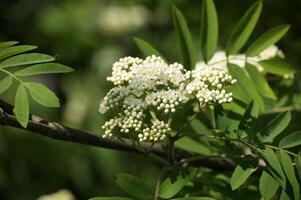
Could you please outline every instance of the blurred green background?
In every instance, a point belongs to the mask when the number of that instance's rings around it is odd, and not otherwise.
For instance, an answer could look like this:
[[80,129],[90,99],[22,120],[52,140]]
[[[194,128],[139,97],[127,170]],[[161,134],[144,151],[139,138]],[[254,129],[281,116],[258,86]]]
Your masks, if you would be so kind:
[[[87,130],[100,135],[100,126],[104,120],[102,116],[98,114],[98,103],[110,86],[105,80],[106,76],[110,74],[112,63],[122,56],[142,56],[133,41],[134,36],[140,37],[148,41],[171,61],[179,61],[179,53],[173,28],[171,14],[171,7],[173,3],[181,9],[187,19],[195,40],[195,46],[199,48],[199,36],[201,0],[44,0],[0,0],[0,41],[16,40],[23,44],[31,44],[39,46],[38,51],[55,56],[58,62],[65,64],[74,68],[75,72],[67,75],[49,76],[42,76],[37,79],[56,91],[61,100],[63,106],[59,109],[43,109],[32,102],[31,111],[38,114],[47,119],[58,121],[73,127]],[[95,196],[120,195],[124,194],[114,182],[114,174],[118,172],[126,172],[131,173],[154,185],[160,166],[156,163],[141,156],[109,150],[93,148],[78,144],[56,141],[12,128],[0,127],[0,200],[25,200],[36,199],[41,195],[55,192],[63,188],[68,189],[79,200]],[[299,90],[300,74],[298,70],[301,62],[301,0],[264,0],[264,10],[254,34],[253,39],[269,28],[280,24],[287,23],[292,25],[290,32],[277,45],[282,49],[290,63],[294,65],[297,71],[292,89],[286,91],[288,97]],[[247,8],[252,4],[255,0],[215,0],[219,15],[220,27],[220,48],[221,50],[231,30]],[[4,99],[13,102],[13,91],[4,93]],[[297,111],[294,115],[295,123],[291,126],[301,128],[297,120],[300,115]]]

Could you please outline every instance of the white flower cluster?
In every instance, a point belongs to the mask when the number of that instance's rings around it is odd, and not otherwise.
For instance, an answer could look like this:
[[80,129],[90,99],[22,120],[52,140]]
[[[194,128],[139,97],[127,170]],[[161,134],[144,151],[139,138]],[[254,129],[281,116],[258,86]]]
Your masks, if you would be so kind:
[[225,91],[224,87],[235,82],[229,74],[219,69],[211,68],[207,68],[203,70],[198,69],[190,71],[186,71],[180,63],[168,64],[161,58],[156,56],[150,56],[143,60],[139,58],[128,57],[122,58],[113,65],[113,69],[112,76],[106,79],[116,86],[108,92],[101,103],[99,109],[101,113],[111,112],[114,116],[101,127],[106,130],[102,137],[110,137],[116,134],[132,134],[126,137],[135,138],[140,141],[156,141],[163,140],[171,129],[168,122],[172,113],[176,112],[178,106],[182,105],[189,100],[194,98],[198,99],[201,105],[216,103],[226,103],[232,101],[232,94]]
[[230,102],[233,100],[231,91],[228,93],[223,89],[225,85],[229,84],[233,84],[237,81],[236,80],[232,78],[232,76],[221,70],[216,69],[212,68],[207,68],[203,69],[197,69],[192,71],[192,75],[193,81],[189,83],[186,87],[188,94],[195,94],[199,102],[201,107],[205,104],[212,103],[218,103],[220,104]]
[[202,61],[197,63],[196,66],[197,69],[200,68],[202,69],[211,67],[220,69],[227,72],[228,71],[227,66],[227,62],[234,64],[242,68],[246,66],[245,65],[246,61],[251,64],[255,66],[258,70],[262,72],[264,71],[263,67],[259,64],[260,61],[270,59],[276,57],[284,58],[284,55],[282,51],[278,49],[278,47],[274,45],[272,45],[264,50],[257,56],[251,57],[247,57],[243,54],[231,55],[227,58],[225,51],[217,51],[211,59],[206,65],[206,63]]

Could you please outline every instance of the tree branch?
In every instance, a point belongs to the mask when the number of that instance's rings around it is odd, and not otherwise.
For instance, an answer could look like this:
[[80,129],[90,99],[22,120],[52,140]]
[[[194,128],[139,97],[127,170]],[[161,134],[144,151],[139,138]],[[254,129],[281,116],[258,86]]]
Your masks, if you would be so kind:
[[[13,127],[26,130],[47,137],[57,140],[60,140],[77,143],[98,147],[117,150],[141,154],[146,153],[152,153],[163,158],[166,154],[163,145],[157,143],[153,144],[148,142],[144,142],[139,145],[146,151],[143,151],[134,145],[133,142],[127,139],[121,139],[117,138],[107,139],[101,138],[101,137],[83,130],[74,129],[63,125],[56,122],[50,122],[41,118],[41,117],[31,114],[27,128],[22,127],[18,122],[14,114],[13,110],[13,106],[7,103],[0,99],[0,123],[1,125]],[[234,170],[235,166],[234,162],[226,158],[213,156],[213,157],[200,155],[200,159],[192,163],[197,166],[204,167],[219,171],[230,171]],[[190,157],[195,156],[191,153],[180,149],[175,149],[176,153],[176,159],[181,160],[189,159]]]

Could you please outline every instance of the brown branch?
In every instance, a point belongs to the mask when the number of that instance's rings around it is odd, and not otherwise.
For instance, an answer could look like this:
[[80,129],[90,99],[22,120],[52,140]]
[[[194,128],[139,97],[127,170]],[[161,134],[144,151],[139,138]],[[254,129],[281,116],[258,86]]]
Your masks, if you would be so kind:
[[[68,127],[55,122],[50,122],[41,118],[41,117],[34,115],[30,115],[30,119],[26,128],[22,127],[18,122],[13,112],[13,107],[9,104],[1,100],[0,101],[0,124],[6,126],[13,127],[26,130],[31,132],[37,134],[57,140],[60,140],[77,143],[98,147],[117,150],[141,154],[146,153],[152,153],[163,158],[166,154],[163,144],[154,144],[146,142],[140,144],[143,150],[140,149],[134,145],[131,140],[125,139],[114,138],[110,139],[105,139],[97,135],[88,132],[83,130],[80,130]],[[219,171],[231,171],[235,168],[235,164],[231,160],[221,157],[200,156],[200,159],[196,162],[192,162],[197,166],[204,167]],[[177,160],[189,159],[190,157],[195,156],[191,153],[180,149],[175,149],[175,154]]]

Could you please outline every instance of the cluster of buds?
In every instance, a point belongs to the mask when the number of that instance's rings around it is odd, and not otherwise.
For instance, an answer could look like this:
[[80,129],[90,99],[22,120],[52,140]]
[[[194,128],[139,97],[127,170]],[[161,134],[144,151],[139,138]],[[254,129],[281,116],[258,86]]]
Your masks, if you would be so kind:
[[225,91],[224,87],[235,82],[230,75],[221,70],[213,68],[209,68],[205,70],[198,70],[186,71],[182,65],[178,63],[168,64],[160,57],[154,56],[150,56],[143,60],[139,58],[126,57],[113,64],[113,69],[112,76],[106,79],[115,85],[104,98],[100,105],[99,111],[102,113],[110,112],[114,117],[105,123],[102,127],[105,131],[102,137],[110,137],[124,133],[128,137],[135,138],[140,141],[151,141],[153,142],[163,140],[171,130],[169,123],[171,114],[177,111],[178,106],[182,105],[193,98],[198,99],[200,105],[219,103],[226,103],[232,101],[232,94]]
[[183,92],[178,90],[168,90],[166,91],[161,91],[149,94],[145,99],[146,103],[153,106],[159,111],[164,111],[164,113],[176,112],[176,106],[186,101],[186,97],[187,96],[183,95]]
[[187,84],[186,89],[188,94],[194,94],[199,101],[200,105],[203,106],[209,103],[218,103],[220,104],[230,102],[233,100],[231,92],[226,93],[225,86],[230,84],[234,84],[236,81],[236,79],[233,79],[231,75],[230,75],[224,71],[218,69],[210,68],[205,68],[203,69],[199,69],[193,70],[191,74],[192,78],[191,82]]
[[156,142],[157,141],[162,140],[166,137],[166,133],[167,133],[171,130],[168,124],[167,124],[163,121],[156,120],[152,120],[152,124],[150,128],[148,127],[144,129],[143,129],[142,133],[138,134],[139,141],[152,141]]

